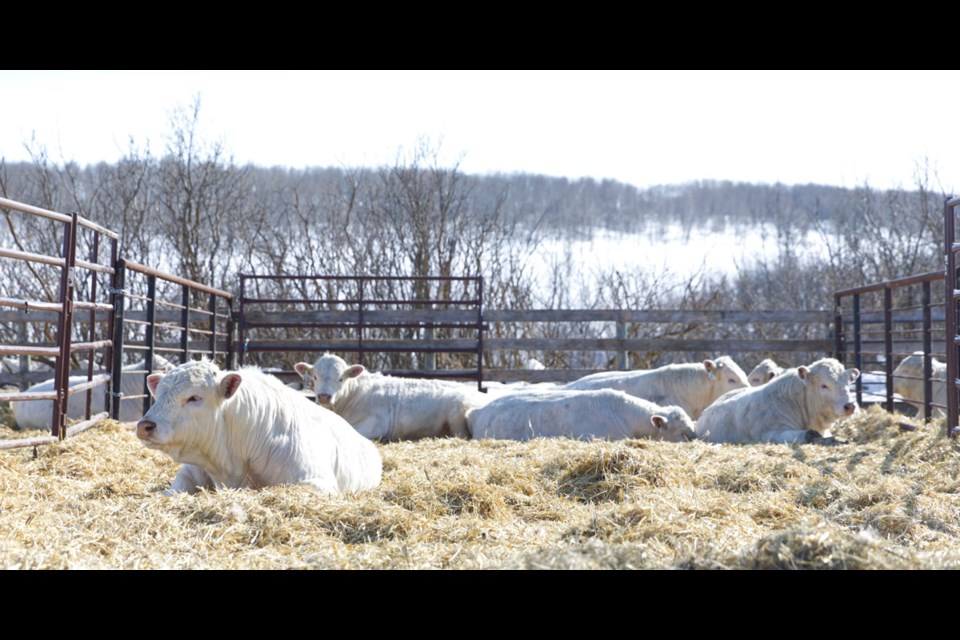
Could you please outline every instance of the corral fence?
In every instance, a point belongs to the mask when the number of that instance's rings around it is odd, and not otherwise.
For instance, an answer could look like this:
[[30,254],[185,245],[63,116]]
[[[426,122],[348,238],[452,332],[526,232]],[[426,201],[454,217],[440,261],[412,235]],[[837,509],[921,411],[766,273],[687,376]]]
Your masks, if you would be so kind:
[[[37,445],[55,442],[86,429],[108,413],[92,414],[93,392],[98,386],[105,389],[112,371],[94,372],[95,352],[104,351],[109,355],[112,345],[107,328],[112,325],[114,279],[119,235],[73,213],[68,215],[0,198],[0,204],[14,240],[12,247],[0,247],[0,257],[15,261],[18,269],[33,278],[39,292],[46,288],[46,298],[0,296],[3,323],[13,322],[19,326],[17,344],[0,344],[0,356],[15,356],[24,368],[29,366],[29,357],[43,358],[53,362],[53,383],[48,390],[25,392],[21,391],[0,393],[0,401],[23,400],[52,400],[51,437],[0,443],[0,447]],[[59,255],[27,251],[14,230],[13,214],[30,218],[34,233],[61,238]],[[85,393],[87,419],[66,429],[67,406],[72,395]],[[83,354],[86,364],[85,381],[70,386],[70,363],[75,354]],[[46,283],[54,281],[60,284],[56,292],[47,288]],[[97,322],[97,313],[106,314],[105,323]],[[88,249],[84,256],[78,255],[81,249]]]
[[[915,353],[923,354],[923,375],[903,375],[904,380],[922,381],[923,395],[901,398],[907,405],[916,407],[927,421],[932,417],[936,408],[946,411],[946,405],[934,398],[932,364],[935,357],[945,357],[945,303],[944,276],[942,272],[932,272],[840,291],[836,292],[836,352],[845,364],[858,368],[863,374],[856,382],[857,402],[882,402],[888,411],[893,412],[899,402],[894,396],[894,370],[903,359]],[[872,389],[864,390],[872,382]]]
[[[299,378],[292,364],[322,352],[333,352],[390,375],[474,380],[482,390],[484,381],[565,382],[613,367],[623,371],[650,363],[652,358],[704,359],[727,353],[754,355],[757,361],[774,353],[791,361],[832,353],[834,317],[830,310],[787,311],[506,310],[484,309],[482,277],[388,277],[320,275],[296,276],[241,274],[237,321],[239,362],[257,364],[286,380]],[[737,335],[717,328],[733,325],[750,328]],[[757,336],[756,327],[783,327]],[[528,368],[531,360],[548,365],[542,369]]]
[[292,276],[241,274],[238,315],[238,358],[241,365],[249,363],[272,366],[277,360],[262,355],[284,353],[287,360],[270,371],[283,379],[300,378],[292,368],[293,362],[301,358],[315,359],[317,353],[330,352],[354,354],[356,362],[391,375],[475,380],[481,386],[483,378],[484,323],[483,312],[483,279],[479,277],[387,277],[322,275]]
[[956,229],[957,208],[960,207],[960,198],[954,197],[946,200],[944,207],[945,269],[945,289],[947,302],[946,309],[946,330],[947,334],[945,342],[947,354],[946,361],[947,429],[949,434],[957,438],[960,421],[960,409],[958,409],[958,375],[960,375],[960,325],[960,308],[960,274],[957,263],[957,254],[960,250],[960,244],[957,240]]
[[[105,417],[140,416],[150,405],[145,380],[163,354],[182,362],[199,353],[230,367],[234,362],[232,356],[233,315],[231,294],[119,258],[118,234],[75,214],[64,214],[0,198],[0,210],[5,218],[12,246],[0,246],[6,280],[0,286],[0,330],[3,334],[0,354],[4,359],[0,374],[0,387],[18,386],[18,391],[0,391],[0,402],[19,401],[49,402],[52,409],[51,436],[0,441],[0,449],[50,444],[81,432]],[[26,393],[23,389],[32,383],[52,378],[51,382]],[[81,421],[67,427],[67,416],[84,415]],[[46,246],[45,252],[27,250],[27,245]],[[59,282],[59,289],[48,287],[48,282]],[[82,407],[76,408],[77,398],[82,399]],[[62,225],[61,232],[49,225]]]

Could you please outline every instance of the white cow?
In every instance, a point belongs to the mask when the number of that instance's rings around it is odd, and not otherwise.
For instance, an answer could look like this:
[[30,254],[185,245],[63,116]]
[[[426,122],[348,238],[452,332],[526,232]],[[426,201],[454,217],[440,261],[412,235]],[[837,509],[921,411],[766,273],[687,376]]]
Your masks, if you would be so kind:
[[678,405],[693,419],[697,420],[705,408],[726,392],[750,386],[742,369],[728,355],[713,360],[706,360],[700,363],[671,364],[653,370],[618,372],[603,372],[589,375],[560,387],[567,390],[617,389],[659,405]]
[[748,380],[751,386],[755,387],[765,384],[783,372],[783,368],[777,364],[774,360],[768,358],[761,361],[748,375]]
[[[922,411],[923,406],[924,392],[923,352],[915,352],[902,360],[893,372],[893,392],[900,395],[904,400]],[[947,365],[931,357],[932,383],[932,393],[931,402],[945,407],[947,398],[946,391]],[[945,416],[945,410],[940,407],[932,407],[932,415],[938,417]]]
[[559,391],[522,392],[497,398],[482,407],[467,411],[467,421],[472,437],[517,440],[522,441],[538,437],[560,437],[615,440],[630,438],[650,438],[677,442],[695,439],[694,424],[686,413],[677,406],[662,407],[620,391],[604,389],[580,391],[573,390]]
[[302,362],[295,364],[295,370],[313,387],[318,404],[335,412],[344,418],[360,433],[368,438],[392,441],[447,436],[469,438],[465,415],[466,410],[484,405],[490,400],[487,395],[458,383],[424,379],[393,377],[367,371],[363,365],[350,365],[340,357],[326,353],[312,365]]
[[137,436],[146,447],[162,451],[183,465],[166,493],[195,492],[202,488],[260,488],[271,485],[304,483],[328,494],[378,487],[382,473],[382,460],[375,445],[355,432],[344,419],[307,401],[277,379],[254,367],[247,367],[235,372],[225,372],[207,360],[183,363],[166,374],[151,374],[146,380],[157,401],[137,424]]
[[[53,410],[53,400],[21,400],[10,402],[14,415],[16,426],[21,429],[50,429]],[[124,396],[142,395],[144,378],[143,362],[124,365],[121,380],[121,392]],[[80,392],[70,395],[67,406],[67,417],[71,420],[79,420],[85,418],[87,393]],[[123,400],[120,404],[120,422],[134,422],[143,415],[142,400]],[[98,413],[104,410],[104,396],[106,387],[100,385],[92,390],[91,413]],[[48,392],[54,390],[54,382],[52,378],[28,388],[25,392]],[[174,365],[160,356],[154,355],[154,364],[157,369],[169,369]],[[74,375],[69,377],[69,385],[73,387],[87,382],[87,375]]]
[[833,444],[839,441],[829,437],[830,428],[838,419],[855,415],[857,405],[847,386],[861,374],[857,369],[845,369],[843,364],[833,358],[825,358],[806,366],[787,370],[764,385],[738,390],[726,394],[705,410],[695,426],[699,438],[718,443],[756,442],[779,443],[811,443]]

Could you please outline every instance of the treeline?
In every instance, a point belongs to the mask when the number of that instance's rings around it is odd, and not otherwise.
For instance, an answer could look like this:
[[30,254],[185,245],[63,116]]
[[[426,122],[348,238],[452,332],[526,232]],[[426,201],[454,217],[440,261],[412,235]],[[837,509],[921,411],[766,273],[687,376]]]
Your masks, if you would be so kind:
[[[57,211],[74,211],[120,233],[125,257],[236,293],[239,273],[354,275],[483,275],[487,306],[492,308],[779,309],[830,307],[834,290],[941,268],[942,193],[935,193],[921,167],[912,190],[878,191],[866,185],[853,189],[808,185],[796,186],[709,182],[641,189],[614,181],[574,180],[523,174],[472,176],[438,160],[438,151],[425,141],[391,165],[373,168],[268,168],[236,165],[223,142],[203,139],[198,130],[199,104],[174,112],[162,155],[133,144],[119,163],[88,166],[50,157],[44,148],[31,149],[32,163],[0,163],[0,189],[5,197]],[[567,259],[544,265],[539,251],[547,239],[581,240],[599,229],[652,235],[676,225],[684,229],[763,229],[777,249],[725,274],[701,271],[678,279],[667,271],[610,269],[589,272]],[[55,226],[6,212],[1,246],[56,255],[62,240]],[[57,288],[20,264],[0,259],[0,296],[51,298]],[[651,338],[650,330],[677,337],[754,336],[766,329],[754,327],[632,327],[633,334]],[[412,282],[405,291],[380,292],[391,295],[456,296],[457,290],[416,291]],[[664,355],[632,354],[637,364],[657,364]],[[592,335],[608,329],[567,327],[556,330]],[[562,366],[576,355],[556,354],[550,364]],[[820,251],[810,253],[810,242],[821,243]]]

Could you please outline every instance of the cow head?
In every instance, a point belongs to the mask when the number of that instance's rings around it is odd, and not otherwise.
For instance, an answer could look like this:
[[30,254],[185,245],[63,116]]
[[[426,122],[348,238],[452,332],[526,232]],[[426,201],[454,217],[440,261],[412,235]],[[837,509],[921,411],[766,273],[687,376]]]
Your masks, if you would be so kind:
[[325,354],[312,365],[304,362],[298,362],[294,368],[314,391],[317,403],[331,410],[338,395],[344,387],[344,384],[364,373],[367,369],[362,365],[350,365],[340,357],[330,354]]
[[750,385],[746,375],[736,362],[728,356],[722,356],[714,360],[707,359],[702,363],[717,392],[716,397],[732,390],[749,387]]
[[825,358],[815,362],[808,367],[802,366],[797,368],[797,375],[807,389],[808,407],[815,415],[831,415],[838,418],[854,415],[858,409],[855,398],[847,387],[859,377],[860,372],[857,368],[845,369],[842,363],[832,358]]
[[772,380],[784,370],[772,360],[768,358],[760,362],[748,375],[748,381],[750,385],[754,387],[763,385]]
[[683,409],[679,407],[672,406],[670,407],[663,407],[661,412],[652,416],[651,421],[656,428],[661,439],[673,442],[682,442],[696,439],[694,423]]
[[224,372],[211,362],[204,360],[185,363],[175,367],[165,374],[158,373],[147,376],[148,388],[157,401],[137,424],[137,436],[146,447],[164,451],[180,462],[192,462],[188,453],[198,447],[203,448],[204,444],[213,442],[222,423],[221,406],[234,397],[242,384],[242,373]]

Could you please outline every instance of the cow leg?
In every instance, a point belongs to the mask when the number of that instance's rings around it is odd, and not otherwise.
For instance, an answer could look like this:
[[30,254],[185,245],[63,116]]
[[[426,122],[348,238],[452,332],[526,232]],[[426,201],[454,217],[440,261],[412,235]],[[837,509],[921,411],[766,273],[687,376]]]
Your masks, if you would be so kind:
[[215,489],[212,477],[204,470],[200,467],[188,464],[184,464],[181,468],[168,489],[164,491],[164,495],[173,495],[177,493],[185,493],[192,494],[196,493],[201,489]]
[[338,493],[338,488],[334,479],[330,478],[318,478],[310,478],[302,481],[302,484],[312,487],[319,492],[325,494],[334,494]]

